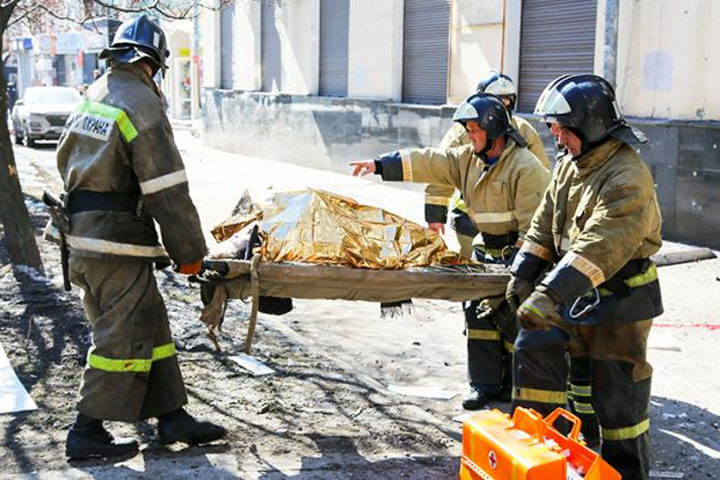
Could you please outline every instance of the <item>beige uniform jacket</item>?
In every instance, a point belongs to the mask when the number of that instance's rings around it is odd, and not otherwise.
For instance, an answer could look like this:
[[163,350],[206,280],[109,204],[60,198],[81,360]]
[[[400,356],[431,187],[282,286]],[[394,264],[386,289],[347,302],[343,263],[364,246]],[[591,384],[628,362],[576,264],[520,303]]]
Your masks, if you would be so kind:
[[[568,306],[585,294],[588,303],[595,303],[597,293],[601,299],[600,305],[585,319],[589,321],[627,321],[651,318],[662,312],[656,267],[647,259],[661,247],[661,220],[651,172],[632,147],[612,138],[574,161],[569,155],[560,160],[554,172],[552,180],[512,267],[513,273],[524,278],[534,278],[549,262],[555,266],[541,283],[547,287]],[[628,291],[617,293],[617,283]],[[596,287],[598,292],[587,293]]]
[[[86,98],[71,116],[57,149],[57,166],[64,183],[66,193],[77,198],[85,192],[137,195],[139,204],[135,211],[91,210],[71,214],[71,230],[65,239],[74,255],[104,258],[133,258],[151,261],[172,258],[177,264],[190,263],[201,260],[207,251],[197,211],[190,197],[184,165],[176,147],[160,94],[151,78],[138,65],[116,64],[88,89]],[[161,229],[164,248],[159,243],[153,219]]]
[[532,153],[510,140],[497,162],[491,167],[475,155],[470,144],[444,151],[430,148],[401,150],[384,156],[379,160],[382,164],[381,173],[384,180],[440,184],[456,188],[460,191],[467,204],[468,212],[480,232],[492,235],[503,235],[515,232],[522,238],[529,227],[531,219],[550,179],[550,174]]
[[[439,222],[444,224],[447,218],[448,209],[452,210],[456,208],[465,209],[463,199],[458,196],[453,198],[455,189],[447,185],[429,184],[425,189],[425,215],[427,223]],[[549,171],[551,167],[549,160],[539,135],[529,122],[521,117],[512,116],[512,125],[528,143],[527,147]],[[470,142],[467,132],[461,123],[455,122],[446,133],[438,147],[441,151],[469,144]]]

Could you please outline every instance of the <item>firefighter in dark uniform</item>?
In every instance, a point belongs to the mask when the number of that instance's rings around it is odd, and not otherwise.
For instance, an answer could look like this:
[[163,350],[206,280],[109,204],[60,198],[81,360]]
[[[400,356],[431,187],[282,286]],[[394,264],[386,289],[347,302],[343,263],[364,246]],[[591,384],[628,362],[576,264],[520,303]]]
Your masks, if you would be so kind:
[[[484,262],[507,264],[512,258],[526,231],[550,179],[550,173],[526,147],[524,139],[512,126],[509,112],[498,97],[490,94],[480,93],[469,97],[455,112],[454,121],[463,125],[469,135],[470,143],[460,147],[443,150],[429,148],[402,150],[386,154],[373,161],[352,162],[355,167],[353,174],[375,173],[390,181],[407,181],[448,185],[459,190],[467,205],[468,212],[481,235],[476,239],[475,254],[477,259]],[[462,405],[468,409],[481,409],[488,401],[500,399],[503,388],[503,377],[509,378],[511,352],[517,331],[516,320],[506,301],[501,298],[470,302],[465,309],[468,356],[468,368],[471,392]]]
[[[445,185],[430,184],[425,187],[425,218],[430,229],[437,232],[444,232],[449,211],[452,227],[456,233],[460,248],[460,253],[467,258],[471,258],[472,252],[472,240],[477,235],[478,231],[473,221],[468,215],[466,205],[460,194],[453,187]],[[511,113],[511,126],[518,131],[527,144],[527,149],[537,157],[546,168],[552,168],[549,161],[542,142],[537,132],[528,121],[521,117],[512,114],[515,108],[517,97],[515,85],[510,77],[493,69],[478,84],[476,89],[477,93],[490,93],[498,96],[506,107]],[[446,133],[438,147],[442,151],[471,143],[467,133],[462,124],[455,122]]]
[[[168,53],[164,32],[144,14],[123,23],[118,29],[111,46],[100,54],[110,63],[109,71],[89,87],[86,98],[72,114],[57,150],[57,166],[64,182],[66,207],[71,226],[64,233],[64,241],[70,247],[69,275],[72,282],[84,290],[84,307],[92,329],[92,344],[81,384],[77,418],[68,435],[65,454],[71,458],[105,457],[130,454],[138,450],[137,441],[115,441],[103,426],[103,420],[130,422],[157,417],[159,440],[163,443],[182,442],[195,445],[224,437],[225,428],[210,423],[197,421],[183,409],[187,399],[164,304],[153,273],[154,263],[167,266],[169,256],[183,275],[199,273],[206,248],[197,211],[190,197],[183,162],[176,147],[160,94],[152,78],[160,70],[165,71]],[[154,221],[161,227],[163,246],[159,244]]]
[[[646,358],[646,345],[653,318],[663,312],[656,265],[648,258],[661,247],[660,216],[652,175],[632,145],[647,141],[642,133],[630,127],[621,116],[611,84],[596,75],[572,75],[560,79],[546,89],[537,104],[536,113],[557,129],[559,140],[569,152],[556,167],[549,187],[511,268],[514,277],[508,286],[507,296],[511,303],[521,302],[517,315],[522,328],[515,343],[513,406],[530,407],[545,414],[566,403],[567,363],[563,355],[567,349],[574,356],[590,355],[591,359],[591,403],[601,426],[602,456],[627,479],[647,479],[649,474],[649,406],[652,369]],[[548,273],[535,285],[539,275],[547,268]]]

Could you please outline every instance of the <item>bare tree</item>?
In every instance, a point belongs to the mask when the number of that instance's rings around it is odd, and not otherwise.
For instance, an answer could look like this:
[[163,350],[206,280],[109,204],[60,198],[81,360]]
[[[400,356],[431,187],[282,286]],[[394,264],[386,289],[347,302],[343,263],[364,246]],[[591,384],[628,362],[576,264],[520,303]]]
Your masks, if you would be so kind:
[[[101,16],[149,13],[170,20],[191,18],[203,9],[219,9],[231,4],[233,0],[82,0],[81,8],[77,8],[77,0],[0,0],[0,51],[3,51],[3,43],[9,27],[25,26],[28,32],[41,32],[58,31],[56,27],[61,23],[72,23],[80,25],[86,25]],[[7,121],[8,100],[6,95],[7,87],[4,71],[0,67],[0,219],[4,227],[4,237],[11,263],[31,266],[43,272],[43,266],[23,196]]]

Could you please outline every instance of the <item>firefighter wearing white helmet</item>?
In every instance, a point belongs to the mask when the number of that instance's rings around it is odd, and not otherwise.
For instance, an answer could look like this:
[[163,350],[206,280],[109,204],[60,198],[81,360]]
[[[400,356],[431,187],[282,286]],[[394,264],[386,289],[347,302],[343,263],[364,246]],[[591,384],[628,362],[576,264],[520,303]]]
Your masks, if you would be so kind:
[[[512,126],[510,115],[500,98],[488,93],[476,93],[462,103],[452,119],[468,132],[469,144],[446,150],[429,148],[400,150],[383,155],[373,161],[353,162],[355,174],[374,173],[382,176],[383,180],[440,184],[459,189],[466,201],[469,215],[474,225],[480,233],[475,241],[476,259],[485,262],[505,264],[511,261],[526,232],[533,214],[549,181],[550,173],[526,147],[524,139]],[[513,344],[517,331],[516,320],[504,298],[494,298],[471,301],[465,309],[469,377],[471,392],[463,401],[463,407],[471,410],[480,409],[490,401],[509,397],[510,381],[509,368]]]
[[600,76],[584,74],[565,76],[550,84],[538,101],[536,113],[557,130],[559,140],[568,153],[556,165],[550,184],[511,269],[514,278],[508,286],[507,299],[512,304],[520,303],[517,316],[522,328],[515,345],[513,406],[531,407],[544,414],[566,404],[567,353],[591,358],[591,406],[597,414],[601,429],[602,455],[624,478],[647,479],[649,475],[649,405],[652,368],[646,358],[646,345],[653,318],[663,311],[656,266],[649,258],[661,248],[660,213],[651,173],[633,146],[647,141],[643,134],[629,126],[620,113],[612,86]]
[[[449,215],[451,219],[451,224],[456,233],[461,248],[460,253],[469,258],[472,253],[472,240],[478,231],[467,214],[465,203],[461,195],[453,188],[443,185],[429,184],[425,190],[425,219],[432,230],[437,231],[444,231],[445,225]],[[517,93],[514,83],[510,77],[493,69],[478,83],[476,91],[480,93],[488,93],[498,96],[509,111],[513,111],[516,103]],[[550,169],[550,164],[542,142],[537,132],[527,120],[511,113],[511,124],[515,130],[519,132],[527,144],[527,148],[537,157],[546,168]],[[454,123],[443,138],[438,148],[445,150],[459,146],[468,144],[469,140],[466,130],[458,123]]]

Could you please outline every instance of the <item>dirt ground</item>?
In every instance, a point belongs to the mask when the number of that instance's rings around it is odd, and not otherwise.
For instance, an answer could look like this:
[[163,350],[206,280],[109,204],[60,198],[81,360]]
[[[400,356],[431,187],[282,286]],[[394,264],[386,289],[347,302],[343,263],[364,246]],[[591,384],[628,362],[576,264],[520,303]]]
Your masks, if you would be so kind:
[[[399,318],[379,319],[379,305],[361,302],[295,301],[294,311],[282,317],[260,316],[252,354],[277,371],[273,376],[254,377],[227,358],[241,352],[250,308],[239,301],[230,303],[221,340],[223,352],[215,352],[199,319],[199,292],[183,278],[165,270],[156,274],[167,304],[193,414],[227,426],[231,434],[226,440],[201,448],[163,447],[156,442],[153,421],[132,426],[113,422],[109,428],[115,433],[138,438],[143,444],[140,456],[113,462],[94,461],[67,463],[63,451],[66,431],[74,417],[74,401],[90,339],[77,292],[62,292],[58,248],[40,241],[47,277],[9,266],[0,229],[0,339],[19,378],[39,406],[38,411],[0,416],[0,478],[183,478],[334,479],[457,478],[462,427],[451,419],[462,412],[461,395],[465,393],[465,352],[460,305],[416,300],[414,314]],[[720,339],[720,316],[712,305],[720,296],[720,260],[660,268],[666,310],[652,333],[649,354],[655,370],[651,410],[653,478],[720,479],[720,411],[717,343]],[[38,236],[48,216],[36,199],[43,186],[52,181],[38,162],[51,162],[52,150],[17,150],[27,162],[19,162],[28,205]],[[389,385],[436,387],[459,393],[449,401],[397,395],[387,390]]]
[[[226,357],[241,352],[248,307],[237,301],[227,311],[228,321],[221,339],[224,351],[217,354],[205,335],[205,327],[198,321],[200,310],[199,291],[173,272],[161,271],[157,276],[166,300],[193,413],[226,426],[231,435],[218,445],[183,449],[178,455],[202,459],[205,453],[230,452],[242,470],[255,479],[286,478],[288,471],[314,472],[314,478],[396,478],[405,471],[416,478],[452,478],[457,467],[458,425],[441,422],[421,405],[376,390],[375,385],[310,348],[287,338],[281,331],[263,326],[256,335],[253,353],[278,372],[270,377],[253,377]],[[0,476],[40,471],[59,471],[69,468],[63,453],[66,431],[74,417],[74,400],[89,343],[89,335],[77,292],[62,292],[57,248],[41,241],[42,255],[49,280],[23,268],[14,270],[8,265],[4,245],[0,242],[0,259],[4,265],[0,271],[0,339],[20,380],[40,407],[32,412],[1,416]],[[155,430],[151,421],[137,425],[111,424],[111,430],[122,436],[135,436],[144,443],[144,462],[168,455],[165,448],[155,442]],[[43,207],[31,198],[26,199],[38,233],[47,219]],[[79,462],[84,469],[106,466],[105,462]],[[280,462],[278,469],[264,460],[269,458]],[[226,473],[230,478],[237,474],[236,466]],[[222,476],[223,470],[213,468],[213,476]],[[206,472],[194,476],[190,467],[190,478],[203,478]],[[113,468],[112,474],[125,477]]]

